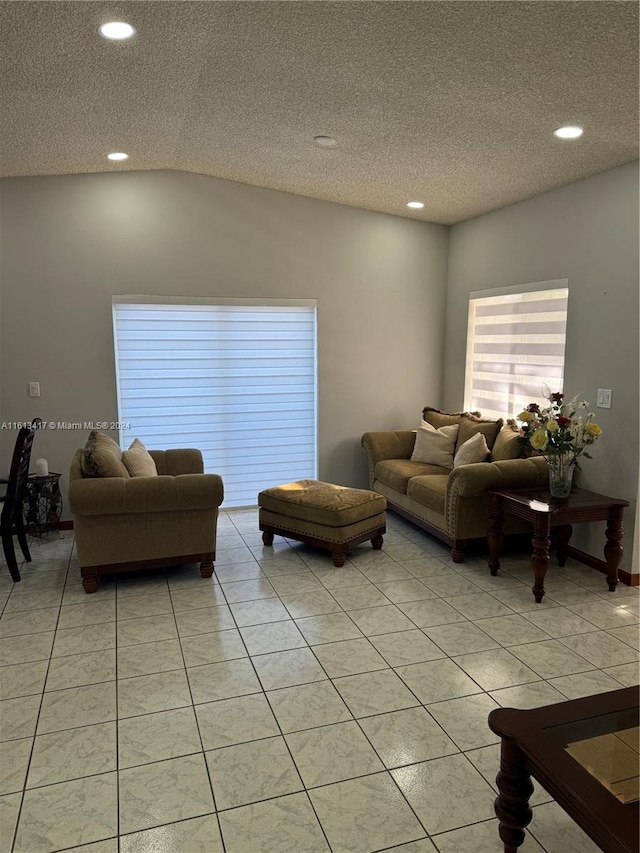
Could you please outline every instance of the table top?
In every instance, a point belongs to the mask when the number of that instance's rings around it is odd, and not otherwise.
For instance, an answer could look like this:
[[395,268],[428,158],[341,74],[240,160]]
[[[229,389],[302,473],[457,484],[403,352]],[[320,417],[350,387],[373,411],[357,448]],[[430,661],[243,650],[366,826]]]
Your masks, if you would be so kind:
[[586,510],[619,506],[626,507],[630,505],[627,500],[605,496],[576,487],[572,488],[570,495],[565,499],[552,498],[548,488],[538,487],[539,488],[515,489],[499,489],[489,490],[489,494],[494,494],[505,500],[512,505],[517,505],[535,512],[542,512],[551,514],[564,513],[567,509],[574,510]]
[[528,769],[559,803],[605,850],[622,851],[638,851],[638,821],[640,815],[638,769],[640,754],[638,738],[640,688],[636,686],[529,710],[497,709],[489,715],[489,726],[496,734],[514,740],[526,756]]

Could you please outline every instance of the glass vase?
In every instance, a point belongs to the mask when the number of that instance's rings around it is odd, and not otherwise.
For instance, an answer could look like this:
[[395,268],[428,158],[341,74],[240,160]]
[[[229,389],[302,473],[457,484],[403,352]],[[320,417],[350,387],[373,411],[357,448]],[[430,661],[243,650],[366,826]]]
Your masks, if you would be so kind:
[[571,463],[571,454],[548,455],[547,460],[549,468],[549,490],[552,497],[560,499],[566,499],[569,495],[571,490],[572,480],[575,465]]

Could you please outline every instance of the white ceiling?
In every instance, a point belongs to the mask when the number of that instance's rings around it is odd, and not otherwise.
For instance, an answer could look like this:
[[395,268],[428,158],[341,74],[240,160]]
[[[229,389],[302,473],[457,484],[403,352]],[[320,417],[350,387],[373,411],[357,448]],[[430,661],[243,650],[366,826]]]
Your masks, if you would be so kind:
[[[638,158],[638,2],[548,2],[464,2],[217,2],[0,2],[0,75],[1,85],[0,176],[19,176],[157,169],[187,170],[354,206],[448,224],[496,209]],[[98,25],[112,19],[132,22],[138,33],[128,42],[109,42],[98,36]],[[574,142],[558,142],[551,131],[566,123],[583,125],[585,136]],[[337,146],[321,150],[312,140],[319,133],[335,137]],[[128,151],[130,160],[117,165],[106,160],[107,152]],[[423,211],[408,211],[405,201],[424,200]]]

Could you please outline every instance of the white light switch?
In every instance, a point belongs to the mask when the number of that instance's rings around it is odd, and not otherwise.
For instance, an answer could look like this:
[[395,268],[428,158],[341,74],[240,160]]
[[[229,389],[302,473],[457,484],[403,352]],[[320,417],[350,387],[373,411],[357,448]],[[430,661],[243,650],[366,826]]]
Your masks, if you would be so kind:
[[40,386],[39,382],[29,382],[29,397],[40,397]]
[[596,406],[599,408],[604,408],[611,409],[611,403],[612,393],[611,389],[597,389],[597,401]]

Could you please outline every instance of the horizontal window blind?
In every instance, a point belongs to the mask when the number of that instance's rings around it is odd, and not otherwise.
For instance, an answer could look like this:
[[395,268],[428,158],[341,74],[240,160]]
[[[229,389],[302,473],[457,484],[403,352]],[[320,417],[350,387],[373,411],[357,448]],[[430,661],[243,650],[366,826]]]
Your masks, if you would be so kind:
[[465,386],[465,410],[479,410],[486,417],[516,416],[530,402],[545,404],[548,393],[562,390],[563,382],[568,293],[568,287],[543,288],[539,285],[531,285],[532,289],[514,288],[512,292],[495,292],[491,295],[472,294],[469,303],[469,313]]
[[126,448],[136,436],[150,449],[194,447],[202,450],[205,471],[219,473],[224,480],[225,508],[256,506],[258,491],[285,481],[317,476],[316,431],[316,307],[311,304],[170,304],[126,302],[114,299],[113,312],[119,420],[128,426],[121,431],[121,445]]

